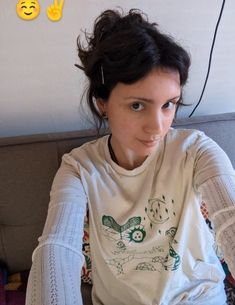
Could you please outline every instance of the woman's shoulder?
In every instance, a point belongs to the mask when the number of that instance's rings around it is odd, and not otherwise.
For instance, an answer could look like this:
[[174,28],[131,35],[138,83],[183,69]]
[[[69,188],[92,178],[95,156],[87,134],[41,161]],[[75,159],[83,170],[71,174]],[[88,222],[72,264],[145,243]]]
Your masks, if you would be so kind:
[[171,151],[172,151],[176,148],[180,151],[189,153],[190,151],[195,157],[198,153],[214,151],[222,150],[221,149],[217,143],[202,131],[194,129],[177,129],[171,128],[168,133],[166,143]]
[[167,143],[170,149],[167,149],[173,151],[172,145],[174,149],[177,145],[178,151],[184,152],[191,153],[196,159],[204,157],[206,159],[227,160],[228,158],[224,150],[220,147],[218,143],[201,131],[193,129],[177,129],[171,128],[168,135],[167,139]]
[[80,146],[73,149],[68,153],[63,156],[63,160],[69,160],[73,162],[77,162],[82,163],[96,159],[100,157],[98,156],[104,156],[105,154],[105,148],[107,145],[108,134],[97,139],[86,142]]
[[172,141],[176,141],[180,142],[180,141],[184,142],[193,143],[203,141],[201,140],[205,139],[209,137],[203,132],[199,130],[194,129],[178,128],[170,128],[169,132],[168,133],[168,139]]
[[108,135],[107,135],[100,137],[96,139],[89,141],[86,142],[81,145],[80,146],[73,149],[72,149],[70,153],[74,155],[78,154],[77,153],[93,151],[91,152],[95,151],[93,150],[97,151],[97,149],[103,148],[107,140]]

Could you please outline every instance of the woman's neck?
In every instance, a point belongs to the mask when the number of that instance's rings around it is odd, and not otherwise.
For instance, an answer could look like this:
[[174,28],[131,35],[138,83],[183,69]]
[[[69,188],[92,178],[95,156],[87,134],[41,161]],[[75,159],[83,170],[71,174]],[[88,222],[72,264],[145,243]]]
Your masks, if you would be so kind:
[[114,162],[123,168],[128,170],[132,170],[138,167],[144,162],[147,157],[148,156],[144,157],[136,158],[136,156],[134,156],[133,152],[129,150],[123,151],[120,146],[118,147],[114,147],[116,146],[115,143],[113,143],[112,135],[110,135],[108,141],[108,146],[110,154],[111,157]]

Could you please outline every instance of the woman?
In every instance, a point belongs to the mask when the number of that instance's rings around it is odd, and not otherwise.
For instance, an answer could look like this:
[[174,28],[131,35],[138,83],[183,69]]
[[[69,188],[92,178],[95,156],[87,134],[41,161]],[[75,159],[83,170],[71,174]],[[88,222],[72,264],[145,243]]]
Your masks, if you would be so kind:
[[169,37],[159,31],[156,24],[151,24],[140,11],[132,10],[125,16],[116,11],[108,10],[100,15],[95,22],[93,34],[87,38],[88,46],[84,49],[78,39],[78,50],[83,69],[89,80],[87,102],[100,128],[106,120],[112,133],[84,145],[63,156],[62,164],[53,182],[47,220],[38,246],[34,252],[27,293],[27,304],[82,304],[80,289],[80,274],[84,259],[82,253],[83,221],[88,207],[89,213],[90,245],[92,260],[92,278],[93,282],[92,299],[94,305],[139,305],[154,304],[158,305],[195,304],[206,305],[227,304],[223,285],[224,273],[213,248],[214,240],[206,225],[200,210],[200,202],[204,200],[214,223],[217,241],[221,246],[231,270],[235,274],[234,247],[229,246],[234,225],[235,177],[231,163],[226,155],[218,145],[201,132],[194,130],[178,130],[170,128],[176,112],[182,101],[182,89],[187,80],[190,60],[186,51]]

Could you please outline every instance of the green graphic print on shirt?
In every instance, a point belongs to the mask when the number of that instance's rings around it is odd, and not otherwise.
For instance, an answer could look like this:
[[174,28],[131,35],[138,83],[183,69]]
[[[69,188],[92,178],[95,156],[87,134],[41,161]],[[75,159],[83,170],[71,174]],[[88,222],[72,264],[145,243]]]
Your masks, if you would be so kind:
[[117,232],[120,234],[120,240],[124,239],[123,234],[125,231],[127,234],[127,238],[131,243],[131,241],[136,242],[138,243],[143,241],[146,235],[144,228],[140,226],[141,221],[141,217],[134,217],[129,219],[124,225],[120,225],[115,221],[113,217],[104,215],[102,218],[102,224],[107,227],[108,227]]
[[156,225],[157,232],[164,237],[164,245],[156,239],[151,248],[140,247],[147,236],[148,232],[146,232],[143,222],[142,217],[136,216],[129,219],[123,224],[118,224],[112,216],[103,215],[102,220],[102,228],[103,236],[109,241],[111,248],[111,254],[106,259],[106,263],[117,272],[117,275],[125,274],[128,270],[149,271],[153,272],[174,271],[178,269],[181,262],[180,257],[172,245],[179,243],[174,238],[177,228],[173,226],[168,227],[168,229],[159,229],[162,225],[167,223],[171,216],[175,216],[174,209],[172,213],[173,199],[171,202],[172,206],[168,207],[164,195],[162,199],[155,198],[148,201],[148,208],[144,208],[147,215],[152,229]]
[[155,224],[162,224],[166,222],[170,219],[171,216],[174,217],[176,216],[174,209],[174,201],[172,198],[168,203],[164,195],[162,195],[162,198],[153,198],[148,200],[148,205],[145,209],[145,211],[150,221],[150,227],[152,228],[154,223]]

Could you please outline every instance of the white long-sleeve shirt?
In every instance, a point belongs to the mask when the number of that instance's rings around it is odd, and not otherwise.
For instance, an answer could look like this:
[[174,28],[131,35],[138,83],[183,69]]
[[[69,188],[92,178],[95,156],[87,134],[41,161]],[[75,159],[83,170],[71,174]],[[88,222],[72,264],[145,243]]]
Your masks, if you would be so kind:
[[156,152],[148,157],[141,166],[133,170],[125,170],[112,161],[108,150],[107,137],[86,144],[65,155],[53,183],[47,219],[43,233],[39,240],[39,245],[33,253],[33,262],[28,284],[26,305],[58,304],[82,304],[80,289],[80,274],[83,263],[82,248],[83,222],[87,205],[89,209],[90,239],[92,258],[93,290],[93,305],[151,304],[162,305],[187,304],[214,304],[215,300],[221,304],[225,303],[225,295],[223,289],[223,271],[213,249],[213,239],[200,213],[200,201],[205,201],[213,221],[217,240],[223,251],[231,272],[235,275],[234,253],[234,232],[235,175],[231,164],[224,152],[210,139],[200,132],[195,131],[170,129],[169,133]]

